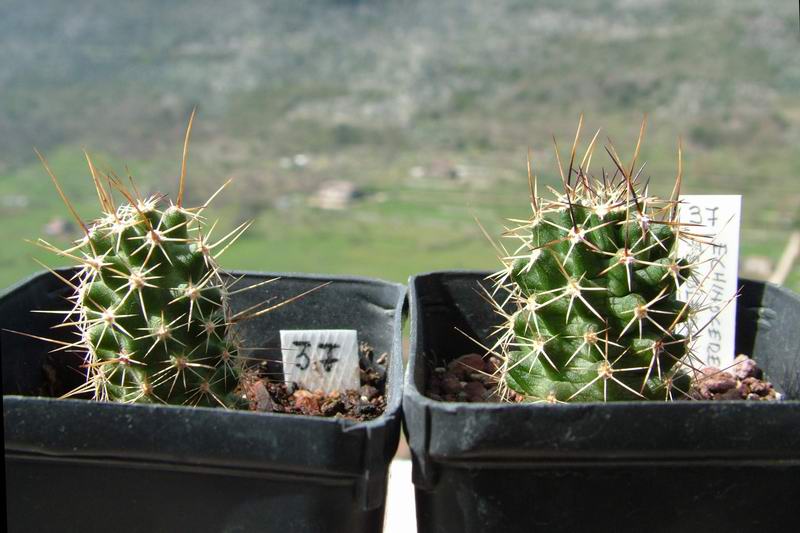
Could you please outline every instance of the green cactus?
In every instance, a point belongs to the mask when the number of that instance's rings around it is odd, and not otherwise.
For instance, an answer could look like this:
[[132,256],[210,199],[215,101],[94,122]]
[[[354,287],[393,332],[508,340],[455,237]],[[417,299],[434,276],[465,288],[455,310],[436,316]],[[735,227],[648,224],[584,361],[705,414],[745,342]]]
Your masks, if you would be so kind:
[[[55,273],[74,290],[73,307],[63,323],[79,327],[80,340],[70,346],[86,350],[86,383],[73,393],[90,393],[97,400],[233,407],[244,401],[239,382],[242,369],[239,340],[232,326],[241,316],[232,316],[228,303],[228,292],[215,258],[248,227],[244,224],[213,244],[208,240],[213,227],[207,229],[202,214],[209,202],[198,208],[183,207],[186,159],[193,115],[187,131],[177,202],[168,204],[164,196],[141,197],[132,182],[129,190],[116,175],[99,175],[88,155],[86,156],[102,210],[102,216],[88,225],[82,221],[64,194],[44,158],[39,155],[60,194],[84,232],[84,236],[72,248],[61,250],[40,239],[41,245],[63,257],[71,258],[79,267],[77,275],[69,279]],[[113,191],[125,198],[120,205],[115,205]]]
[[538,198],[534,177],[531,181],[532,217],[509,232],[519,246],[503,259],[504,268],[495,275],[498,288],[510,296],[496,306],[507,318],[498,347],[504,356],[500,388],[506,393],[513,390],[526,401],[603,401],[649,399],[672,399],[688,389],[691,340],[677,332],[695,311],[677,298],[678,287],[691,275],[692,263],[678,256],[677,241],[694,237],[678,223],[678,198],[681,180],[680,147],[678,176],[670,200],[654,198],[640,182],[641,167],[637,172],[636,162],[644,130],[644,122],[632,162],[625,167],[612,146],[605,147],[616,172],[595,177],[588,173],[596,134],[579,165],[575,159],[580,130],[579,126],[566,175],[558,158],[564,188],[551,199]]

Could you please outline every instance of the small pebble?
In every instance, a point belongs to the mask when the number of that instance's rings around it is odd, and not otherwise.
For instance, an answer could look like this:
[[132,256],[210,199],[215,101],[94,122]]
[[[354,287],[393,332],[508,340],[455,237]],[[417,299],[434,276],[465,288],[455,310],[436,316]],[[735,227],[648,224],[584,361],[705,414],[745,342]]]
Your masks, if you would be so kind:
[[742,399],[742,395],[741,395],[740,391],[735,388],[730,388],[719,394],[714,397],[714,399],[719,400],[738,400]]
[[442,390],[446,393],[454,394],[461,391],[462,386],[460,381],[454,376],[447,374],[442,380]]
[[314,393],[304,390],[298,390],[293,393],[294,404],[294,408],[306,414],[317,412],[321,409],[320,408],[318,397]]
[[736,381],[734,376],[715,367],[705,367],[702,371],[704,378],[701,378],[703,386],[713,393],[720,393],[736,387]]
[[379,393],[378,389],[373,386],[369,385],[363,385],[360,389],[360,393],[362,397],[367,401],[372,399],[378,395]]
[[754,380],[754,382],[750,383],[749,386],[751,392],[759,395],[760,396],[765,396],[772,388],[771,383],[757,380]]
[[263,412],[272,412],[274,408],[274,405],[271,397],[265,385],[261,381],[257,381],[253,388],[254,390],[255,410]]
[[447,366],[449,373],[456,375],[458,378],[463,380],[476,371],[482,371],[484,366],[484,359],[478,354],[473,353],[459,357],[450,362]]
[[484,400],[486,396],[486,389],[482,383],[475,381],[466,384],[464,388],[464,392],[470,402],[479,402]]
[[740,353],[734,360],[734,365],[732,369],[735,376],[739,379],[751,378],[749,377],[760,379],[762,376],[762,372],[758,367],[756,361]]

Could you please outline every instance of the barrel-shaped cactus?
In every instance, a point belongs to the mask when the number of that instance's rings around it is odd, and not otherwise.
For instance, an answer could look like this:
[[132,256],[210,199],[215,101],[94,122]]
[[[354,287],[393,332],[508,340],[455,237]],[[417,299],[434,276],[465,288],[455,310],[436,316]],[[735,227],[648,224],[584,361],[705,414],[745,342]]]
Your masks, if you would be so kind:
[[[185,208],[183,202],[187,150],[185,146],[177,201],[173,203],[162,196],[141,197],[133,184],[129,188],[115,175],[101,175],[86,155],[103,214],[92,223],[84,223],[72,207],[43,158],[44,165],[84,233],[83,237],[67,250],[61,250],[40,239],[40,244],[63,257],[71,258],[79,268],[74,276],[57,275],[74,290],[73,306],[63,324],[77,327],[79,339],[68,348],[85,349],[86,384],[73,392],[91,394],[95,399],[125,402],[156,402],[172,404],[231,407],[241,402],[239,342],[231,324],[238,319],[229,310],[226,284],[214,258],[247,227],[242,226],[212,244],[203,213],[207,204],[197,208]],[[115,205],[115,196],[123,200]]]
[[497,306],[507,319],[498,348],[504,356],[501,385],[527,401],[600,401],[673,398],[686,389],[691,366],[690,339],[678,332],[692,313],[691,307],[677,299],[678,288],[691,274],[691,263],[678,255],[678,240],[693,237],[678,221],[678,197],[681,179],[680,170],[670,200],[655,198],[640,183],[641,170],[636,168],[636,154],[629,165],[624,165],[611,145],[606,148],[615,172],[592,176],[588,167],[594,145],[594,139],[579,165],[575,160],[577,135],[566,174],[562,169],[563,191],[548,199],[539,197],[532,177],[531,195],[532,217],[508,232],[518,246],[504,258],[504,268],[496,274],[498,293],[507,295]]

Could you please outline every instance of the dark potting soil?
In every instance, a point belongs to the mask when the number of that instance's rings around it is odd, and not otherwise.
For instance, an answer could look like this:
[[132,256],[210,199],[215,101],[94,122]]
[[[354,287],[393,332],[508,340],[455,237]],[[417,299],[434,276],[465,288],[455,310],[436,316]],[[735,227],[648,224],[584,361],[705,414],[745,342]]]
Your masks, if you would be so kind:
[[[473,353],[461,356],[451,361],[445,366],[435,366],[431,371],[425,395],[435,400],[450,402],[503,402],[499,390],[497,377],[501,362],[496,356],[484,357],[478,354]],[[754,360],[745,355],[738,355],[730,368],[724,370],[714,367],[702,368],[692,383],[689,395],[691,399],[706,400],[780,400],[780,395],[765,378]],[[507,391],[507,400],[511,402],[523,402],[524,398],[512,391]]]
[[312,391],[298,388],[277,380],[266,371],[266,366],[258,368],[255,377],[248,385],[247,395],[251,410],[255,411],[342,418],[360,421],[371,420],[381,415],[386,408],[385,389],[387,353],[376,357],[373,348],[363,343],[360,347],[360,379],[361,387],[357,390],[338,391],[326,394],[322,391]]

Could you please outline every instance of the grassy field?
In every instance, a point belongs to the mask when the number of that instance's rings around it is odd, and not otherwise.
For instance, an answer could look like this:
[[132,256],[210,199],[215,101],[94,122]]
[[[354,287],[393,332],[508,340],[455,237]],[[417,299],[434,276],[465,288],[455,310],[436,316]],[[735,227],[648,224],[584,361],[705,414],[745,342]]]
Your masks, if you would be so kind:
[[[226,268],[362,274],[402,281],[411,273],[443,268],[492,268],[498,263],[474,219],[497,235],[505,218],[526,214],[525,154],[529,147],[542,182],[557,182],[551,134],[567,149],[580,113],[585,113],[587,130],[600,127],[624,157],[632,151],[642,114],[650,116],[643,157],[656,192],[668,192],[674,177],[677,137],[684,138],[686,192],[743,194],[742,258],[762,257],[774,264],[793,229],[800,229],[800,79],[796,5],[764,1],[673,2],[439,1],[357,2],[155,2],[115,5],[85,0],[68,3],[52,2],[5,2],[0,25],[0,141],[0,286],[6,286],[38,269],[34,256],[54,265],[58,262],[24,241],[41,236],[48,221],[68,215],[31,149],[38,145],[85,218],[97,213],[82,150],[86,146],[103,168],[132,173],[145,190],[171,192],[176,190],[183,127],[193,106],[200,107],[189,164],[192,200],[199,203],[229,176],[235,179],[210,214],[223,219],[221,230],[252,218],[254,226],[223,258]],[[351,180],[366,194],[344,212],[309,208],[308,199],[325,180]],[[800,268],[795,268],[786,284],[800,291]],[[291,163],[298,153],[308,157],[305,166]],[[52,239],[65,244],[73,231]]]

